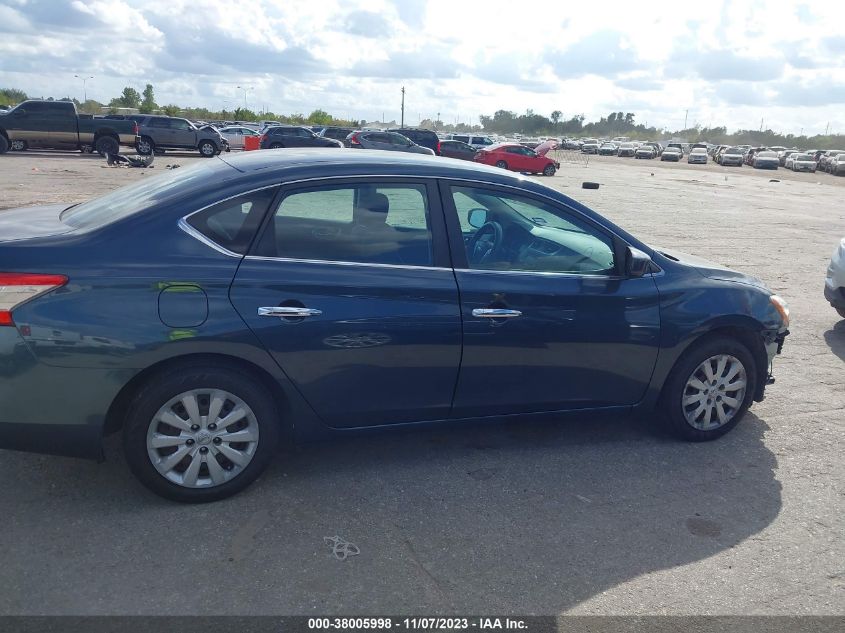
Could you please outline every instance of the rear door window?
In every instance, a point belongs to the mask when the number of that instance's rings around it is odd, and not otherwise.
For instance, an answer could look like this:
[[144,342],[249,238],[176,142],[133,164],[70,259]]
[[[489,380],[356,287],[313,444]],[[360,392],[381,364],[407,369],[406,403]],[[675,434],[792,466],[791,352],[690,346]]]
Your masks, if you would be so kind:
[[360,184],[331,185],[295,190],[285,196],[276,209],[255,250],[258,256],[304,260],[423,266],[433,266],[433,246],[428,191],[424,184],[364,183]]

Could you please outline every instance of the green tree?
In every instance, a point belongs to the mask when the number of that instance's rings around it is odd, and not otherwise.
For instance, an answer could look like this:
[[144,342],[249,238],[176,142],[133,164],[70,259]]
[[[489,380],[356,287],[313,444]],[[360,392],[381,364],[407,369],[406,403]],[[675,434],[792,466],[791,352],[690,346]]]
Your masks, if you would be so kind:
[[558,110],[556,110],[552,112],[550,116],[552,123],[555,127],[557,126],[562,116],[562,112]]
[[180,107],[174,104],[168,104],[161,108],[162,112],[168,116],[176,116],[182,111]]
[[0,105],[15,105],[28,99],[28,97],[26,93],[18,89],[12,88],[0,89]]
[[313,124],[318,125],[329,125],[333,122],[333,117],[329,114],[323,110],[318,109],[311,112],[307,119],[307,121]]
[[151,113],[157,109],[154,97],[154,90],[152,84],[147,83],[143,92],[143,99],[140,104],[139,111],[141,113],[147,114]]
[[133,88],[128,86],[123,89],[121,96],[111,100],[109,105],[113,107],[134,108],[139,108],[141,101],[141,95]]

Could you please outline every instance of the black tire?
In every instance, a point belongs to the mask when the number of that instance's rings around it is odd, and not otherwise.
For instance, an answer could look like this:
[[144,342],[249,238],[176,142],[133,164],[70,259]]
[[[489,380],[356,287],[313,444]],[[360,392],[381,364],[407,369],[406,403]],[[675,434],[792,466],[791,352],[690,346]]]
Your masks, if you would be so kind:
[[544,176],[550,177],[555,175],[556,171],[556,169],[554,165],[550,164],[544,168],[543,172],[542,172]]
[[117,140],[109,136],[103,136],[96,140],[94,148],[101,156],[105,157],[108,155],[115,155],[119,154],[119,144]]
[[0,154],[5,154],[9,149],[9,145],[8,141],[4,135],[0,134]]
[[153,154],[156,150],[154,141],[150,137],[146,136],[142,136],[136,146],[136,150],[139,155],[147,156]]
[[836,311],[841,318],[845,319],[845,308],[835,308]]
[[[238,493],[258,478],[276,452],[280,435],[278,411],[272,398],[256,379],[247,374],[219,365],[195,365],[171,369],[154,377],[142,387],[132,400],[123,430],[123,448],[131,471],[148,489],[165,498],[184,503],[202,503],[220,500]],[[147,451],[147,434],[151,421],[161,407],[171,399],[186,391],[205,388],[222,389],[238,397],[252,409],[259,428],[258,445],[252,458],[240,474],[217,486],[198,488],[187,488],[168,480],[155,469]]]
[[587,189],[594,190],[599,189],[599,183],[586,181],[582,183],[582,187],[583,189]]
[[501,160],[494,165],[497,167],[503,169],[507,169],[508,167],[507,163],[505,161]]
[[28,149],[28,145],[26,141],[15,140],[10,143],[10,151],[25,151]]
[[218,152],[217,146],[213,142],[209,140],[203,140],[198,145],[198,150],[201,156],[208,158],[213,158]]
[[[756,390],[757,374],[756,364],[752,355],[744,345],[735,339],[722,336],[714,336],[695,344],[685,352],[673,368],[664,386],[659,406],[662,417],[671,432],[683,440],[698,442],[714,440],[725,434],[735,427],[744,416],[752,402]],[[726,424],[711,430],[703,430],[695,428],[687,421],[683,411],[682,401],[685,391],[687,382],[697,368],[707,359],[722,354],[727,354],[736,358],[743,365],[746,375],[746,389],[744,399],[734,416]]]

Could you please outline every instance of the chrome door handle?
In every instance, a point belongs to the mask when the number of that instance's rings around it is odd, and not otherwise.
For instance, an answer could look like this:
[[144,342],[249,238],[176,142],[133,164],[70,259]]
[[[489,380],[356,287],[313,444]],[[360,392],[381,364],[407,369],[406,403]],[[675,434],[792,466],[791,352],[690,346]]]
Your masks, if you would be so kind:
[[281,318],[320,316],[323,311],[304,307],[282,306],[274,306],[272,307],[258,307],[258,316],[283,317]]
[[487,308],[483,309],[472,309],[472,315],[476,317],[491,318],[514,318],[522,315],[522,311],[507,309],[496,309]]

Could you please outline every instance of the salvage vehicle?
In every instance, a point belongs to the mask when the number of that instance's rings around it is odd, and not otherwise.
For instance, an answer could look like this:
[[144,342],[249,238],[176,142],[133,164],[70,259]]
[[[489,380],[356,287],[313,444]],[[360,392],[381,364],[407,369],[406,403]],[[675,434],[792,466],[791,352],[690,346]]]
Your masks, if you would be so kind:
[[231,154],[146,178],[90,202],[3,211],[0,220],[0,447],[101,459],[103,435],[121,431],[127,464],[144,486],[169,499],[194,503],[221,499],[242,490],[266,468],[280,442],[342,436],[361,431],[450,422],[633,413],[658,414],[675,434],[688,441],[715,440],[735,427],[771,380],[770,367],[788,332],[789,308],[758,279],[681,253],[650,246],[560,191],[503,170],[467,162],[388,152],[294,149]]
[[139,137],[136,149],[140,155],[150,155],[160,149],[191,150],[197,150],[202,157],[211,158],[228,148],[228,143],[217,129],[209,125],[198,127],[188,120],[183,118],[164,116],[146,116],[138,121]]
[[742,167],[744,159],[744,152],[742,148],[738,147],[729,147],[719,154],[719,164],[723,166],[728,166],[733,165]]
[[788,156],[785,162],[785,167],[797,172],[802,171],[806,171],[812,173],[816,172],[817,165],[813,155],[808,153],[793,153]]
[[21,151],[31,148],[78,150],[86,152],[96,151],[104,156],[119,153],[121,145],[134,147],[137,141],[138,127],[133,121],[119,120],[95,119],[92,115],[78,114],[74,102],[68,101],[27,100],[8,111],[0,112],[0,155],[10,150]]
[[602,144],[599,148],[598,154],[604,156],[609,156],[616,155],[618,148],[613,142],[607,142]]
[[835,175],[845,175],[845,153],[839,153],[835,156],[830,158],[827,164],[827,169],[830,174]]
[[777,170],[779,166],[779,160],[778,155],[775,151],[767,150],[766,150],[755,153],[753,160],[753,167],[756,169],[772,169]]
[[679,162],[682,158],[683,154],[682,150],[676,147],[671,146],[667,146],[661,155],[661,161]]
[[622,143],[618,148],[617,155],[620,157],[634,157],[636,153],[636,147],[634,143],[629,142],[627,143]]
[[478,150],[467,143],[457,140],[451,139],[447,139],[440,142],[441,148],[441,156],[449,158],[454,158],[464,160],[472,161]]
[[643,144],[635,150],[635,159],[654,159],[657,155],[656,149],[651,145]]
[[560,167],[558,162],[548,158],[545,154],[515,143],[499,143],[477,151],[473,161],[504,169],[526,173],[535,173],[547,176],[553,176]]
[[845,238],[843,238],[833,253],[826,275],[824,293],[825,298],[843,319],[845,316]]
[[260,139],[260,149],[299,148],[307,147],[318,148],[344,148],[343,142],[330,138],[325,138],[317,135],[311,130],[305,127],[288,125],[266,127],[262,132]]
[[693,148],[688,156],[687,164],[707,164],[708,160],[708,156],[706,148],[700,147]]
[[346,143],[352,149],[374,150],[431,155],[435,155],[434,150],[417,144],[410,139],[396,132],[382,131],[370,131],[364,130],[352,132],[347,138]]

